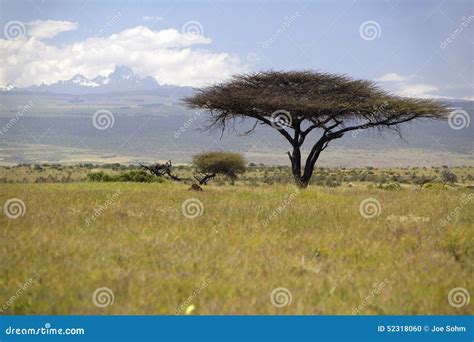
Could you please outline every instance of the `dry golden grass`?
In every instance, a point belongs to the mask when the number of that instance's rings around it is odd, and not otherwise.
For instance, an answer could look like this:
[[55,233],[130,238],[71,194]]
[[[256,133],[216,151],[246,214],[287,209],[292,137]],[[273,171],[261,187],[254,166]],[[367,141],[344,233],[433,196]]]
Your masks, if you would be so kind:
[[[178,184],[76,183],[72,184],[1,184],[1,205],[11,198],[20,198],[27,209],[20,218],[0,217],[0,306],[4,314],[184,314],[186,308],[194,314],[473,314],[473,303],[456,308],[447,303],[450,289],[461,287],[474,294],[473,262],[474,248],[473,213],[474,194],[465,189],[437,189],[392,191],[352,187],[324,188],[312,186],[298,193],[293,186],[207,186],[202,193],[187,191],[187,186]],[[380,215],[369,219],[359,213],[359,204],[366,198],[375,198],[381,205]],[[290,304],[280,308],[273,306],[269,295],[279,286],[288,289],[293,299]],[[188,219],[182,212],[182,203],[188,198],[197,198],[203,205],[202,215]],[[103,308],[94,305],[93,292],[103,286],[113,291],[114,303]],[[31,277],[34,282],[12,300],[17,291]],[[452,218],[444,227],[442,219],[451,213]],[[97,219],[91,218],[101,205]]]

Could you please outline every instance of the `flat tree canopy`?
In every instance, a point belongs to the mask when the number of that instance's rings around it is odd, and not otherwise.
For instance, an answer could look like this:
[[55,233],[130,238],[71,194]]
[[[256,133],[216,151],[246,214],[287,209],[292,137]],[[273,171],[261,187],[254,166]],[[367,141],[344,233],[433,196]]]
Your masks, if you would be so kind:
[[[200,90],[194,95],[183,100],[191,108],[202,108],[210,111],[209,128],[225,129],[232,120],[249,118],[256,120],[251,133],[258,123],[270,126],[277,130],[292,145],[292,151],[288,152],[292,166],[292,172],[297,184],[302,187],[307,186],[314,170],[314,166],[320,154],[332,140],[340,138],[346,133],[351,131],[371,128],[399,130],[399,124],[421,118],[436,119],[444,118],[448,112],[447,108],[432,100],[404,98],[388,94],[369,81],[353,79],[345,75],[332,74],[313,71],[292,71],[286,72],[269,71],[234,76],[228,81]],[[312,130],[320,133],[313,141],[303,169],[301,163],[301,147]]]
[[241,173],[245,171],[245,160],[242,155],[238,153],[226,152],[205,152],[194,156],[193,159],[193,163],[196,167],[198,171],[204,174],[208,174],[212,175],[221,174],[228,176],[232,180],[236,179],[238,173]]

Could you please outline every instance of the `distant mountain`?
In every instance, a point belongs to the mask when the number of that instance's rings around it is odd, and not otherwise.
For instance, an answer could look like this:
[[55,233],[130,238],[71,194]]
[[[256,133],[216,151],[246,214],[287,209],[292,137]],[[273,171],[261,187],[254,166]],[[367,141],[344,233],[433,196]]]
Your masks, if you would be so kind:
[[474,101],[470,100],[460,99],[445,99],[441,98],[436,100],[448,106],[448,108],[455,109],[474,110]]
[[10,91],[16,88],[14,86],[9,84],[10,85],[4,86],[0,86],[0,92],[5,92]]
[[133,72],[133,70],[126,66],[117,66],[112,73],[107,76],[100,75],[90,79],[82,75],[78,74],[68,80],[62,80],[49,85],[44,84],[31,86],[24,88],[19,88],[8,86],[0,90],[1,91],[28,92],[40,92],[62,94],[82,95],[91,94],[118,93],[140,91],[157,91],[164,90],[168,91],[176,89],[179,92],[190,92],[192,88],[186,87],[164,85],[159,85],[157,81],[151,76],[147,76],[143,78]]

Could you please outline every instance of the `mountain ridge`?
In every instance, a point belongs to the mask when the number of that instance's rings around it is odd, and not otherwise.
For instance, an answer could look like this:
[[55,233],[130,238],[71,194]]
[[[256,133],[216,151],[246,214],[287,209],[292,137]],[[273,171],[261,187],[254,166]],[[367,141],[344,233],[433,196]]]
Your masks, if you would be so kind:
[[67,80],[62,80],[48,85],[44,84],[19,88],[8,85],[0,90],[2,92],[23,92],[44,93],[65,94],[76,95],[99,94],[144,91],[157,91],[165,89],[168,91],[174,89],[181,91],[191,90],[191,87],[186,87],[170,85],[161,85],[151,76],[141,77],[134,73],[132,69],[124,65],[117,65],[113,71],[106,76],[98,75],[92,78],[88,78],[80,73]]

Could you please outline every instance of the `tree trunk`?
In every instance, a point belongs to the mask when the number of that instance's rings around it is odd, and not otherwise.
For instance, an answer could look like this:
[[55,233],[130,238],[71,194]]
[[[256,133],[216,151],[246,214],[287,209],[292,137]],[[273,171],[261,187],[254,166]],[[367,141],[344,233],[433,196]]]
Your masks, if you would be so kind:
[[298,184],[301,178],[301,155],[300,148],[296,146],[293,149],[292,155],[288,153],[290,158],[292,169],[292,174],[296,183]]
[[207,185],[207,184],[210,180],[216,176],[216,173],[211,173],[213,174],[206,174],[201,178],[194,176],[194,178],[198,181],[199,185]]
[[304,180],[301,177],[300,179],[296,181],[296,185],[301,189],[303,189],[307,188],[309,184],[309,179],[308,181]]
[[[294,158],[290,158],[292,162],[292,169],[293,175],[295,179],[295,184],[300,188],[304,189],[308,186],[314,171],[314,167],[317,160],[320,154],[324,147],[326,140],[319,140],[313,147],[311,151],[306,160],[304,170],[301,176],[301,156],[298,148],[298,153],[299,159]],[[294,165],[295,161],[297,165]],[[297,170],[297,172],[294,171]]]

